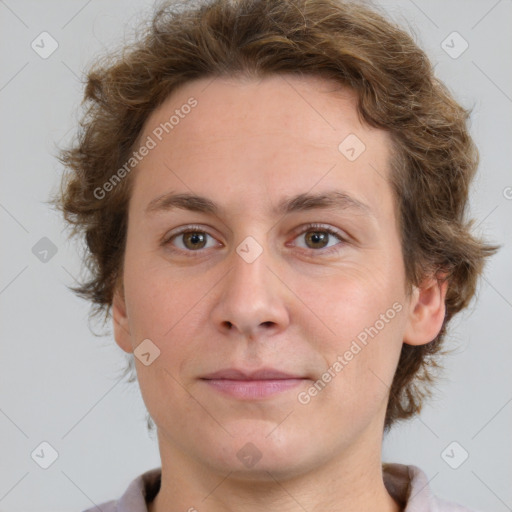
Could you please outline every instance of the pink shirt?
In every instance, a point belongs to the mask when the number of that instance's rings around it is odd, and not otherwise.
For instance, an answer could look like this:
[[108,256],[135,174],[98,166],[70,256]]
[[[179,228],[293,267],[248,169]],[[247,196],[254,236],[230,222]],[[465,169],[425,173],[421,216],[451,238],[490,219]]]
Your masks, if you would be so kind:
[[[404,508],[404,512],[476,512],[476,511],[434,496],[429,486],[427,475],[418,466],[393,463],[383,463],[383,477],[384,483],[390,495]],[[103,512],[147,512],[147,502],[152,501],[158,492],[160,487],[161,468],[155,468],[144,473],[132,481],[123,495],[117,500],[112,500],[86,510],[83,512],[97,512],[98,508]]]

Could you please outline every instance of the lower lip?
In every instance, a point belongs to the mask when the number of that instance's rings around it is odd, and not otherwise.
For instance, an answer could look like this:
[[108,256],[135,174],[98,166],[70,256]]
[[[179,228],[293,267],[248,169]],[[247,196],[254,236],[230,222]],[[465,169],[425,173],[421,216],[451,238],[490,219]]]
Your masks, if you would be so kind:
[[288,390],[296,387],[305,380],[303,379],[295,379],[255,380],[240,380],[218,379],[203,379],[207,384],[218,391],[240,399],[259,399],[268,397]]

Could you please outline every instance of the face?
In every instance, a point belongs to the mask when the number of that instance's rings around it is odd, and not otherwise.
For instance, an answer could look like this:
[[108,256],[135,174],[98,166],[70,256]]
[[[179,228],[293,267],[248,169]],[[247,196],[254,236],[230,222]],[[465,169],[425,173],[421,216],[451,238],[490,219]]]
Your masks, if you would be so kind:
[[[417,344],[430,342],[440,328],[442,293],[433,285],[407,295],[404,268],[394,200],[389,182],[390,139],[386,132],[361,125],[357,116],[355,94],[320,78],[279,76],[257,80],[203,79],[188,83],[174,93],[148,118],[139,141],[151,148],[133,171],[123,278],[124,290],[116,294],[113,309],[116,341],[125,351],[134,353],[143,400],[158,428],[161,455],[225,472],[284,475],[304,472],[352,457],[362,462],[379,453],[389,391],[403,342]],[[173,127],[161,130],[174,113]]]

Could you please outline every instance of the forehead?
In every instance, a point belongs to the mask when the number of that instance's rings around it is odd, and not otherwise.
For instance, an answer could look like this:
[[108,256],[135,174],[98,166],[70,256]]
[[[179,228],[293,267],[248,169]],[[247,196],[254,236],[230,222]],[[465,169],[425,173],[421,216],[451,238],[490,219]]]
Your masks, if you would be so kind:
[[355,92],[332,81],[319,77],[284,74],[260,78],[204,78],[187,83],[176,90],[150,115],[139,138],[139,144],[151,137],[157,144],[138,165],[135,174],[134,200],[144,199],[147,203],[167,191],[193,192],[219,202],[231,203],[240,210],[249,199],[265,198],[270,206],[278,203],[285,196],[304,193],[314,188],[316,193],[326,189],[347,189],[363,203],[382,203],[382,194],[390,193],[387,181],[390,141],[386,132],[362,124],[357,113],[357,96]]
[[[274,131],[281,134],[287,133],[288,137],[298,137],[323,146],[332,146],[331,141],[326,138],[327,130],[333,132],[343,131],[349,126],[358,131],[369,130],[362,127],[356,108],[358,98],[356,92],[331,80],[317,76],[301,76],[287,73],[255,78],[244,76],[202,78],[185,83],[172,92],[166,99],[150,116],[146,123],[142,134],[148,134],[155,128],[168,122],[174,113],[178,114],[181,109],[191,111],[183,115],[172,128],[174,142],[189,140],[187,135],[207,134],[212,143],[227,136],[238,138]],[[192,110],[186,106],[193,101],[198,103]],[[237,129],[243,125],[244,130],[241,134]],[[342,134],[332,134],[336,138]]]

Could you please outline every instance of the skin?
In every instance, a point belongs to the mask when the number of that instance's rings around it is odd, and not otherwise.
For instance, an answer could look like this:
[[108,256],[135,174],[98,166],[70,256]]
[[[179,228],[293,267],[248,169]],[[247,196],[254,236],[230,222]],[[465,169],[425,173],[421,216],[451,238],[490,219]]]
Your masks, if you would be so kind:
[[[386,132],[360,124],[354,92],[321,78],[282,75],[258,79],[202,79],[184,84],[150,115],[140,136],[141,142],[193,96],[199,104],[134,168],[122,286],[116,292],[112,308],[116,342],[128,354],[147,338],[159,348],[160,354],[148,367],[135,358],[142,397],[157,427],[162,466],[162,486],[149,508],[150,512],[196,510],[205,511],[327,510],[397,512],[401,507],[387,492],[382,477],[381,450],[386,407],[402,344],[421,345],[434,339],[443,324],[446,286],[429,277],[408,295],[394,202],[389,180],[390,138]],[[244,400],[220,393],[200,377],[229,366],[254,370],[266,366],[304,377],[297,387],[263,399]],[[275,216],[271,210],[282,198],[305,192],[316,193],[338,189],[367,205],[372,215],[350,208],[318,209]],[[306,404],[299,403],[298,393],[307,391],[366,328],[371,326],[397,302],[402,308],[334,378]],[[224,208],[219,215],[176,209],[148,213],[144,210],[151,201],[169,191],[192,193],[207,197]],[[337,146],[353,132],[367,147],[355,161],[349,161]],[[245,261],[235,249],[250,235],[263,250],[252,263]],[[262,458],[249,468],[236,454],[250,441]],[[331,234],[323,244],[310,238],[320,228],[307,228],[310,222],[339,231],[341,238]],[[170,235],[192,224],[206,237],[200,240]]]

